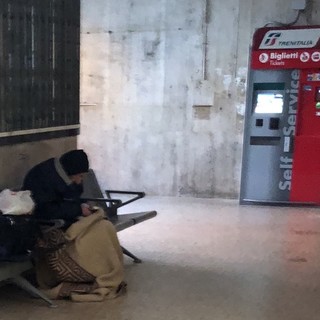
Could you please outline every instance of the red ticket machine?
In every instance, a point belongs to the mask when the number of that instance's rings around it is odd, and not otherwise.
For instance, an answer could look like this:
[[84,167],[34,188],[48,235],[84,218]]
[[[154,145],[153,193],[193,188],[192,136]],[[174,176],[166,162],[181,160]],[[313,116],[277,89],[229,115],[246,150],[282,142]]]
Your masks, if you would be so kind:
[[298,107],[293,158],[293,163],[292,180],[290,196],[291,201],[311,202],[320,203],[320,67],[318,61],[318,68],[310,69],[304,69],[300,71]]
[[300,26],[287,28],[261,28],[256,31],[253,38],[248,86],[244,139],[244,145],[240,198],[240,202],[245,203],[255,202],[288,203],[320,203],[320,26]]

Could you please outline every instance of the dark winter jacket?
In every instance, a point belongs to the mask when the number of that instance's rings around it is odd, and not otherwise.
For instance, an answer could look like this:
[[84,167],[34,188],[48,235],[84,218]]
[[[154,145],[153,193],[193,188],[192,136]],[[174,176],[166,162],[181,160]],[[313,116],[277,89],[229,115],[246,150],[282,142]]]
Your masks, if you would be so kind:
[[63,219],[69,222],[74,222],[78,216],[82,214],[80,197],[82,193],[83,189],[81,185],[77,185],[71,182],[57,158],[52,158],[33,167],[27,174],[23,183],[23,190],[30,190],[36,205],[34,213],[36,218],[45,220],[52,219]]

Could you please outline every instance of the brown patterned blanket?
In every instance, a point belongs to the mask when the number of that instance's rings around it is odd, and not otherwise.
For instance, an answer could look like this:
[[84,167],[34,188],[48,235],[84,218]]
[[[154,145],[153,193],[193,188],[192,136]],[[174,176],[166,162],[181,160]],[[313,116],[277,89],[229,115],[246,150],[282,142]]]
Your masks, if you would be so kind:
[[81,302],[96,301],[101,301],[114,298],[125,292],[127,286],[124,282],[123,255],[114,227],[109,221],[105,220],[103,211],[99,210],[98,212],[84,218],[73,224],[65,231],[59,229],[55,229],[44,233],[43,238],[39,243],[36,264],[36,270],[38,282],[42,291],[52,299],[58,299],[69,298],[73,301]]

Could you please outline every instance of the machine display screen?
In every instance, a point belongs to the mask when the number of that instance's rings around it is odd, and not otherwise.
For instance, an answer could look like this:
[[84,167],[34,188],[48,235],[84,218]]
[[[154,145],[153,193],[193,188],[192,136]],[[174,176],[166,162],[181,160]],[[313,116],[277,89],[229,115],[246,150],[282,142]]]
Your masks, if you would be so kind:
[[266,92],[261,91],[263,92],[257,92],[256,99],[256,103],[254,109],[254,113],[261,114],[281,114],[283,111],[284,97],[282,93],[276,92]]

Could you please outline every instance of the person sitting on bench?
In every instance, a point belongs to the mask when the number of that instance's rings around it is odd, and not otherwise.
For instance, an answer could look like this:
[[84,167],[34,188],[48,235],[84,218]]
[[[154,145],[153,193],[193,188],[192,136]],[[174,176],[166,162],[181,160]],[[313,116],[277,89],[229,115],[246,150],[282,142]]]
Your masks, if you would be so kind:
[[52,299],[70,298],[74,301],[100,301],[118,296],[125,291],[126,285],[124,281],[123,255],[115,229],[111,222],[105,219],[104,211],[100,209],[93,213],[89,206],[81,200],[83,177],[89,169],[89,163],[87,155],[83,150],[73,150],[64,154],[59,158],[51,158],[33,167],[26,175],[23,184],[23,190],[30,190],[35,203],[35,217],[40,220],[62,219],[67,222],[65,228],[47,228],[50,230],[43,233],[38,245],[36,259],[36,270],[37,278],[40,288]]

